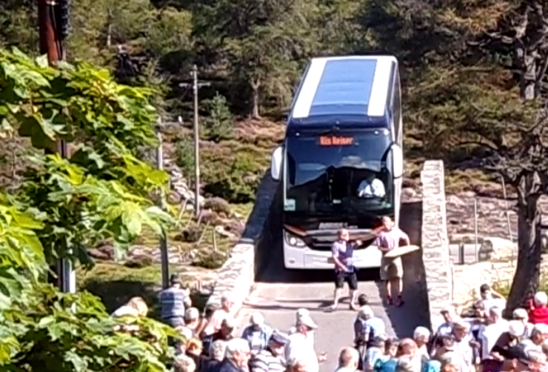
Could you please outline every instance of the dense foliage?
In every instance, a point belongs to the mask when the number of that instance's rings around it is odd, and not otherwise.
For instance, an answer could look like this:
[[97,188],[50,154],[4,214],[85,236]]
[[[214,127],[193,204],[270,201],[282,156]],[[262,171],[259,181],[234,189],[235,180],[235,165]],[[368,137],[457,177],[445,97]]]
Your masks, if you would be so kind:
[[[149,91],[116,84],[107,71],[80,64],[75,66],[65,65],[58,69],[48,67],[46,58],[30,59],[17,50],[10,52],[2,50],[0,54],[0,118],[2,134],[14,132],[30,137],[35,152],[31,165],[24,174],[23,186],[11,195],[0,193],[0,352],[0,364],[4,370],[49,371],[112,371],[133,370],[164,371],[168,355],[167,336],[173,333],[167,327],[148,319],[138,320],[140,332],[136,336],[114,331],[117,322],[109,317],[99,300],[87,293],[61,294],[45,282],[48,267],[56,257],[64,257],[83,264],[90,264],[85,249],[104,239],[112,239],[120,253],[141,233],[142,226],[146,226],[161,235],[171,221],[170,216],[154,206],[148,195],[152,190],[167,187],[167,175],[138,160],[135,155],[139,146],[154,146],[153,126],[156,111],[148,104]],[[58,139],[79,141],[67,160],[55,155],[45,155],[44,148],[52,147]]]

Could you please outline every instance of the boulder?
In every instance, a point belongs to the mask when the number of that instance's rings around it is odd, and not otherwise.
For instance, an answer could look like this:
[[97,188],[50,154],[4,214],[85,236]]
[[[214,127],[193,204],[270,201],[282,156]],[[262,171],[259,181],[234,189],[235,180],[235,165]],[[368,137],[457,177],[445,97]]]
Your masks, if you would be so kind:
[[517,244],[511,242],[510,240],[496,237],[488,237],[482,239],[481,245],[479,249],[479,256],[481,261],[492,260],[499,260],[508,258],[513,257],[517,254]]

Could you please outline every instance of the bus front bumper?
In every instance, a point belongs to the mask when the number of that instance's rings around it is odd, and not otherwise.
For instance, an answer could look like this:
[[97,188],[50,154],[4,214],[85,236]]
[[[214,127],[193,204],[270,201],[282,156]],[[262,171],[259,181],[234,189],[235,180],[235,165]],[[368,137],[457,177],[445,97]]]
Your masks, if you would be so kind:
[[[286,244],[284,247],[284,266],[288,269],[320,270],[333,269],[334,265],[330,251],[321,251],[313,250],[307,247],[300,248],[292,247]],[[381,253],[375,246],[371,246],[365,249],[355,251],[353,256],[354,266],[360,269],[363,268],[380,268],[381,264]]]

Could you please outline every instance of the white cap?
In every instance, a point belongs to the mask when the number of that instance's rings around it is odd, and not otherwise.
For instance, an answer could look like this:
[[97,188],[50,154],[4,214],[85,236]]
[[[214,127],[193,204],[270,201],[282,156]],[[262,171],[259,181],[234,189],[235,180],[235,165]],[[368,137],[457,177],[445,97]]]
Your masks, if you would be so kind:
[[526,319],[528,318],[528,314],[526,310],[522,308],[518,308],[513,311],[513,318],[519,320]]
[[255,312],[251,314],[250,319],[250,324],[255,325],[263,325],[264,323],[264,317],[261,313],[257,312]]
[[548,333],[548,325],[547,325],[543,323],[538,323],[537,325],[536,323],[533,329],[536,330],[540,333],[544,335],[547,335]]
[[427,328],[422,326],[417,326],[419,327],[416,327],[413,334],[413,338],[415,339],[423,337],[427,337],[426,338],[430,337],[430,332]]
[[547,305],[548,301],[548,297],[546,293],[544,292],[537,292],[534,296],[534,301],[537,306],[540,306]]
[[302,317],[305,317],[310,316],[310,311],[308,309],[304,308],[301,308],[296,311],[296,318],[299,319]]
[[300,317],[297,323],[298,327],[299,325],[303,325],[307,327],[312,329],[316,329],[317,327],[317,325],[310,316],[304,316]]
[[196,320],[200,318],[200,314],[198,309],[196,308],[188,308],[185,312],[184,319],[189,320]]
[[516,320],[512,320],[508,322],[508,331],[511,336],[515,337],[519,337],[523,335],[525,331],[525,326],[522,321]]

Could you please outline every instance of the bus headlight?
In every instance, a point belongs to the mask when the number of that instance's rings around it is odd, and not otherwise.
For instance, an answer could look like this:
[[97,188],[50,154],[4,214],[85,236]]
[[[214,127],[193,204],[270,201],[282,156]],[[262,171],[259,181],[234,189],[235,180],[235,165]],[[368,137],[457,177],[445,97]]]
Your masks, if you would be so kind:
[[305,247],[305,245],[304,241],[297,237],[290,235],[286,233],[286,240],[288,244],[294,247]]

